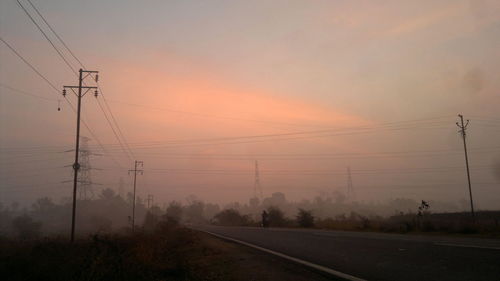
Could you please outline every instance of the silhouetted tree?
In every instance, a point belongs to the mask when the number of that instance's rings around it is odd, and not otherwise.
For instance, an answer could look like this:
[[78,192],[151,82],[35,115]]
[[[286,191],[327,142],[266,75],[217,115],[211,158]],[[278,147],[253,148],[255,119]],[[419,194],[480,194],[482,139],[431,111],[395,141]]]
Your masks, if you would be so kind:
[[269,222],[270,226],[277,226],[277,227],[281,226],[285,226],[287,223],[286,219],[284,215],[283,211],[276,207],[270,207],[267,209]]
[[32,208],[34,212],[41,214],[46,214],[52,211],[56,208],[56,206],[52,201],[51,199],[47,197],[43,197],[36,200],[36,202],[32,204]]
[[113,200],[116,196],[116,194],[114,190],[110,188],[106,188],[102,190],[100,195],[99,196],[100,199],[105,200]]
[[313,227],[314,225],[314,216],[312,215],[312,211],[309,211],[299,208],[299,211],[296,217],[299,226],[308,228],[309,227]]
[[214,217],[215,223],[220,225],[229,226],[239,226],[248,225],[249,221],[249,217],[240,214],[237,210],[231,209],[227,209],[217,213]]
[[150,233],[154,231],[159,222],[159,217],[152,212],[150,211],[148,211],[145,216],[143,225],[144,231],[149,232],[151,232]]
[[37,222],[36,222],[29,216],[25,214],[25,215],[20,216],[13,219],[12,224],[12,225],[17,232],[20,238],[23,239],[28,239],[37,238],[40,234],[41,223]]
[[182,216],[183,212],[182,206],[179,202],[173,201],[172,201],[167,208],[165,216],[167,220],[173,221],[177,223],[181,221]]
[[185,207],[184,212],[187,221],[195,223],[200,223],[205,222],[205,219],[203,215],[204,208],[205,204],[203,202],[199,201],[192,201],[190,204]]

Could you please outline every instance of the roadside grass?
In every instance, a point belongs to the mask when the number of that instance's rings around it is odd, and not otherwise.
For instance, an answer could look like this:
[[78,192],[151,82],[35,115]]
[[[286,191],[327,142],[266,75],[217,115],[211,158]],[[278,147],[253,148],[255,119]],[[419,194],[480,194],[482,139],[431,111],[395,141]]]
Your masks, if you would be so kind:
[[[298,214],[294,220],[284,216],[283,212],[277,212],[275,207],[273,210],[269,209],[268,222],[271,227],[304,228],[311,228],[332,230],[361,231],[397,233],[445,234],[448,235],[463,235],[492,238],[500,238],[500,211],[482,211],[476,212],[475,220],[473,220],[471,214],[467,212],[445,213],[437,213],[423,212],[419,215],[414,213],[401,213],[389,217],[373,216],[366,216],[352,211],[349,215],[344,214],[338,215],[333,218],[329,217],[323,218],[318,218],[314,217],[314,211],[308,211],[300,209]],[[212,223],[224,226],[248,226],[261,227],[261,221],[256,220],[252,220],[250,215],[241,215],[237,210],[224,210],[219,214],[231,214],[231,216],[218,215]]]
[[427,213],[422,216],[418,216],[415,214],[401,214],[392,216],[388,218],[376,217],[365,217],[361,216],[355,217],[331,219],[333,218],[319,219],[315,221],[315,227],[325,229],[340,230],[363,231],[391,232],[394,233],[413,233],[470,235],[495,238],[500,238],[500,211],[481,211],[476,213],[476,218],[473,222],[470,213],[458,212],[460,213]]
[[70,244],[67,238],[55,237],[33,240],[19,240],[8,238],[0,238],[0,274],[3,280],[231,280],[231,262],[223,255],[216,250],[207,246],[200,240],[197,232],[186,228],[167,223],[160,223],[154,231],[150,233],[143,232],[123,234],[110,234],[102,235],[96,234],[85,238],[81,238]]

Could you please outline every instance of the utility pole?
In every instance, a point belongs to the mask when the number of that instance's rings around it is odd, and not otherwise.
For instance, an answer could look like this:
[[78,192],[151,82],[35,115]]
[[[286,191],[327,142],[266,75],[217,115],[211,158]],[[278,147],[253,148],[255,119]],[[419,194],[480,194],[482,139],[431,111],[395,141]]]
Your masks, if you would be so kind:
[[[78,100],[77,105],[77,116],[76,137],[75,160],[73,167],[74,171],[73,190],[72,218],[71,231],[71,242],[75,241],[74,240],[75,227],[76,207],[77,181],[78,181],[78,172],[80,168],[79,159],[78,160],[79,154],[80,128],[81,110],[81,100],[84,95],[89,91],[93,89],[95,90],[94,95],[97,99],[98,94],[97,87],[87,86],[82,86],[84,79],[90,76],[94,73],[96,74],[95,81],[97,82],[98,78],[97,71],[91,71],[80,69],[79,72],[79,81],[78,86],[63,86],[63,96],[66,97],[66,89],[70,89],[77,97]],[[77,92],[74,90],[77,89]]]
[[132,171],[134,174],[134,182],[133,197],[132,216],[132,231],[136,230],[135,229],[135,212],[136,190],[136,177],[139,172],[142,176],[143,174],[143,169],[139,170],[138,167],[143,167],[143,161],[138,161],[136,160],[134,165],[134,169],[129,171],[128,170],[129,176]]
[[456,121],[456,125],[460,128],[460,132],[462,136],[464,148],[466,167],[467,175],[469,192],[470,198],[471,212],[473,220],[475,220],[475,216],[474,209],[471,185],[470,173],[468,159],[468,155],[466,143],[466,132],[465,132],[469,123],[469,120],[466,120],[466,124],[464,126],[464,122],[463,115],[459,114],[458,116],[460,119],[460,123]]

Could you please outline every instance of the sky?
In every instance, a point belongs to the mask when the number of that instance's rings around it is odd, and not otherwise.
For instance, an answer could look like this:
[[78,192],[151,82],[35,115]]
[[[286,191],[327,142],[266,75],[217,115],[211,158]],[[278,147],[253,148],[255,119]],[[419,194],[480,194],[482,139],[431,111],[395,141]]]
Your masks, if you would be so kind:
[[[458,202],[469,199],[462,141],[456,125],[458,113],[470,120],[467,133],[473,192],[476,205],[484,209],[498,209],[500,200],[500,3],[494,0],[404,1],[90,1],[30,0],[88,70],[99,70],[100,96],[86,95],[82,100],[82,135],[89,138],[88,144],[94,193],[105,187],[130,192],[132,179],[128,172],[136,159],[144,162],[144,175],[138,175],[138,194],[144,198],[153,193],[158,203],[174,200],[182,201],[192,193],[202,200],[220,203],[232,201],[246,202],[254,195],[255,161],[259,163],[260,181],[264,196],[283,191],[289,200],[299,200],[346,190],[348,166],[351,170],[355,196],[352,200],[377,203],[393,198],[406,198]],[[0,203],[16,201],[26,204],[45,195],[61,201],[71,195],[71,166],[74,155],[76,116],[67,102],[76,103],[76,97],[70,93],[65,99],[61,95],[62,85],[77,85],[77,78],[15,0],[0,2],[0,36],[58,89],[54,89],[0,41]],[[75,70],[81,67],[50,30],[27,0],[19,0]]]

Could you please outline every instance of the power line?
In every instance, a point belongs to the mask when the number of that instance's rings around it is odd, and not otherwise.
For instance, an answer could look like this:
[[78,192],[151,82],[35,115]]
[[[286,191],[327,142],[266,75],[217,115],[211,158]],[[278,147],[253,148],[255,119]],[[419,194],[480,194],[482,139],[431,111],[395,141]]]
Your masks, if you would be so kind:
[[[40,26],[34,19],[31,15],[18,0],[16,0],[20,6],[26,14],[36,26],[38,29],[44,36],[50,44],[54,49],[76,76],[78,76],[77,72],[75,70],[60,51],[50,39]],[[68,50],[73,57],[79,62],[82,67],[84,67],[80,60],[77,58],[67,45],[62,39],[55,31],[45,18],[43,16],[37,8],[28,0],[31,5],[46,24],[49,28],[54,34]],[[106,115],[106,119],[109,125],[112,127],[112,125]],[[115,132],[114,133],[121,145],[121,143],[117,136]],[[103,110],[102,108],[101,106],[101,110]],[[127,156],[130,158],[128,155]]]
[[53,83],[52,83],[43,75],[30,63],[22,56],[17,52],[15,48],[14,48],[1,37],[0,38],[0,39],[11,51],[27,65],[40,77],[48,84],[58,93],[59,93],[59,90],[55,87]]
[[124,146],[117,134],[113,126],[111,126],[110,121],[106,113],[102,107],[102,106],[98,100],[97,103],[99,107],[103,113],[107,121],[111,128],[113,133],[118,141],[123,151],[131,161],[132,157],[128,154],[127,150],[125,150]]
[[[59,95],[59,90],[55,87],[53,83],[48,80],[42,73],[27,60],[13,47],[1,37],[0,36],[0,41],[1,41],[20,59],[28,66],[40,77]],[[82,122],[93,138],[99,145],[103,151],[107,151],[97,137],[84,120],[82,120]],[[76,115],[76,110],[69,100],[65,99],[65,100]],[[110,155],[112,159],[118,166],[122,167],[116,160],[115,158]]]
[[[75,60],[79,63],[82,68],[86,68],[82,61],[78,58],[65,42],[52,27],[45,18],[31,1],[32,0],[27,0],[36,12],[42,19],[47,26],[56,37],[62,44]],[[97,83],[98,87],[105,104],[115,125],[129,152],[134,157],[133,153],[128,146],[126,140],[116,119],[107,102],[103,92],[98,82]],[[116,136],[117,136],[110,121],[109,120],[103,108],[99,105],[105,116],[109,124]],[[120,141],[118,137],[116,138]]]
[[16,1],[18,4],[33,23],[43,35],[45,38],[50,44],[61,58],[65,63],[72,71],[75,75],[78,75],[76,71],[73,67],[66,59],[64,56],[47,35],[40,26],[34,19],[31,15],[26,9],[20,2],[21,1],[17,0]]
[[[59,91],[50,80],[49,80],[35,67],[27,60],[13,47],[1,37],[0,36],[0,41],[1,41],[20,59],[28,66],[52,88],[54,89],[57,94],[58,95],[59,95]],[[106,152],[116,164],[122,168],[122,167],[114,158],[104,147],[97,137],[84,120],[82,120],[82,122],[88,131],[92,136],[94,140],[98,143],[102,150]],[[70,107],[76,115],[76,110],[69,100],[65,98],[64,100],[68,103]]]
[[[421,128],[437,128],[435,127],[418,127],[422,125],[438,125],[444,122],[427,122],[429,123],[416,124],[412,124],[412,126],[399,126],[383,124],[376,126],[362,126],[349,128],[311,131],[299,131],[288,133],[267,134],[230,137],[205,138],[197,139],[181,139],[165,141],[149,142],[141,146],[141,143],[133,144],[136,148],[141,148],[146,149],[179,146],[205,145],[210,144],[233,144],[255,142],[262,142],[260,141],[245,141],[248,139],[267,139],[263,141],[278,140],[278,137],[296,136],[307,135],[317,135],[311,137],[322,137],[342,135],[353,135],[357,134],[379,132],[379,129],[384,129],[387,131],[392,131]],[[282,140],[293,139],[311,138],[310,136],[306,137],[282,138]],[[246,140],[239,142],[228,142],[231,141],[236,141],[238,140]]]
[[67,45],[65,42],[52,27],[47,21],[44,16],[40,13],[36,6],[30,1],[32,0],[27,0],[32,7],[44,22],[47,25],[51,31],[62,44],[75,60],[84,68],[86,68],[83,64],[75,55]]
[[[134,159],[135,157],[135,156],[133,152],[130,148],[126,139],[120,127],[117,122],[115,117],[107,101],[107,99],[103,93],[103,92],[98,82],[97,85],[102,96],[104,101],[104,103],[110,114],[111,118],[115,125],[117,129],[119,134],[123,140],[123,142],[128,150],[128,151]],[[103,112],[104,114],[104,110],[102,110]],[[109,124],[109,119],[108,122]]]
[[57,99],[49,98],[33,94],[19,89],[14,88],[6,84],[0,82],[0,86],[2,87],[18,93],[32,97],[49,101],[58,101]]

